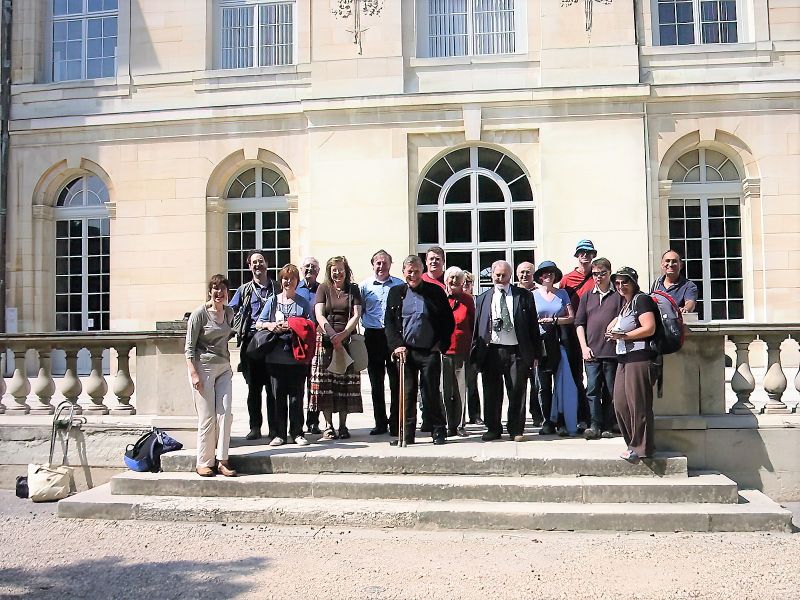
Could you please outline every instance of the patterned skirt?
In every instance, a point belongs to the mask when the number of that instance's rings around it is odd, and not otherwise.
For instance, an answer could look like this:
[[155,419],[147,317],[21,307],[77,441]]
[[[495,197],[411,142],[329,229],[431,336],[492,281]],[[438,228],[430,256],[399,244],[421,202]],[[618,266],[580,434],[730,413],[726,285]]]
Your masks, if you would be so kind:
[[352,365],[345,374],[340,375],[329,372],[327,368],[332,360],[333,348],[323,343],[322,331],[317,331],[316,350],[311,366],[311,387],[309,397],[308,409],[314,411],[324,411],[354,413],[363,413],[361,390],[360,373],[352,373]]

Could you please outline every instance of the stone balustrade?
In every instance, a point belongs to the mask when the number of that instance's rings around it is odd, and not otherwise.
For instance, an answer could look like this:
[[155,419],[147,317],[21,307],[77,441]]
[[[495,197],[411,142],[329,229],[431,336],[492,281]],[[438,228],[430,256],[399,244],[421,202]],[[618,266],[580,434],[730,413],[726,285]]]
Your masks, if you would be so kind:
[[[52,399],[57,390],[75,406],[77,413],[103,415],[130,415],[137,414],[180,415],[194,414],[190,391],[186,382],[186,369],[183,351],[185,331],[61,333],[0,335],[0,354],[10,351],[14,358],[13,374],[8,382],[0,376],[0,415],[54,414]],[[66,358],[66,369],[62,377],[54,378],[51,369],[51,357],[54,350],[62,350]],[[85,348],[90,356],[90,373],[82,382],[78,375],[78,353]],[[112,350],[114,371],[107,379],[103,371],[103,352]],[[79,404],[78,399],[84,392],[90,400]],[[132,401],[135,391],[137,400],[135,407]],[[107,401],[109,389],[114,396]],[[11,398],[2,402],[6,392]],[[4,365],[0,365],[0,374],[5,372]],[[134,353],[135,365],[130,362]]]
[[[84,414],[191,416],[195,414],[190,388],[187,383],[183,348],[186,330],[177,329],[130,333],[110,332],[0,335],[0,351],[8,350],[14,355],[14,371],[8,383],[0,376],[0,412],[7,415],[52,414],[54,410],[52,399],[57,390]],[[753,397],[767,395],[761,411],[770,414],[784,414],[800,408],[788,406],[782,398],[789,384],[781,360],[781,345],[787,340],[800,341],[800,324],[710,323],[692,323],[683,349],[678,353],[664,357],[664,375],[663,396],[654,400],[654,413],[663,416],[721,415],[726,413],[726,375],[725,358],[726,340],[735,347],[736,357],[730,388],[737,399],[729,411],[736,415],[752,415],[756,410]],[[760,390],[753,375],[751,358],[755,353],[751,346],[758,339],[766,344],[767,370]],[[66,370],[63,377],[54,378],[51,371],[51,355],[55,349],[66,353]],[[88,377],[81,381],[77,370],[78,352],[84,348],[89,352],[91,367]],[[102,369],[103,352],[110,348],[115,358],[114,373],[107,379]],[[791,384],[800,392],[800,369]],[[79,404],[77,399],[83,394],[85,399]]]
[[[729,384],[737,399],[728,412],[737,415],[753,415],[757,410],[752,396],[759,393],[752,370],[753,342],[760,340],[766,345],[767,367],[762,386],[767,399],[760,411],[769,414],[787,414],[793,410],[782,399],[788,384],[781,358],[781,345],[788,339],[800,344],[800,324],[694,323],[688,325],[689,330],[684,348],[678,354],[664,356],[664,396],[655,401],[655,413],[661,415],[713,415],[726,413],[725,344],[729,340],[736,349],[735,367]],[[791,384],[800,392],[800,369]]]

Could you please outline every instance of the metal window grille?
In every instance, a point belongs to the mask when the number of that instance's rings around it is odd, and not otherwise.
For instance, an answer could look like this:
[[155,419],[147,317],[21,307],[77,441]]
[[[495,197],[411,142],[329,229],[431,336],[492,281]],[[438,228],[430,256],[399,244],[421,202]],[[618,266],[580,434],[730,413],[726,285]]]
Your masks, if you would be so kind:
[[515,52],[515,23],[514,0],[428,0],[428,28],[429,56],[436,57],[475,55],[485,55],[511,53]]
[[[221,20],[221,67],[227,69],[246,68],[256,66],[275,66],[292,64],[294,60],[294,2],[271,2],[267,3],[223,6]],[[258,16],[256,25],[256,9]]]

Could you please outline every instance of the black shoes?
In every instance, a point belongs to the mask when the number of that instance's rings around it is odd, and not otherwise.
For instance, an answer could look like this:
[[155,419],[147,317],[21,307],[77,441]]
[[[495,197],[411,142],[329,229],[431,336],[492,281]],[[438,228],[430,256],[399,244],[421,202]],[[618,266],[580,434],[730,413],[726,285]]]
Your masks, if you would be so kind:
[[501,438],[501,433],[497,432],[488,431],[483,434],[482,433],[481,440],[484,441],[493,441],[497,440]]
[[555,433],[554,425],[550,421],[546,421],[543,425],[539,431],[539,435],[551,435]]
[[261,435],[260,428],[252,428],[248,434],[245,437],[246,440],[256,440],[261,438],[262,436]]
[[593,425],[584,430],[584,438],[587,440],[591,440],[600,439],[601,435],[599,428]]
[[559,425],[558,427],[557,425],[555,432],[558,436],[563,437],[568,437],[569,435],[568,430],[563,425]]
[[422,423],[420,427],[420,432],[426,433],[430,433],[433,431],[432,426],[427,423]]
[[[399,439],[395,439],[397,440],[391,440],[389,443],[390,446],[395,447],[399,446],[400,442]],[[415,440],[411,439],[413,440],[406,440],[404,444],[407,445],[413,445],[415,444]]]
[[388,430],[386,426],[380,427],[376,427],[371,430],[370,429],[369,435],[379,435],[386,434]]
[[309,434],[313,434],[320,435],[322,432],[318,425],[313,425],[307,428]]

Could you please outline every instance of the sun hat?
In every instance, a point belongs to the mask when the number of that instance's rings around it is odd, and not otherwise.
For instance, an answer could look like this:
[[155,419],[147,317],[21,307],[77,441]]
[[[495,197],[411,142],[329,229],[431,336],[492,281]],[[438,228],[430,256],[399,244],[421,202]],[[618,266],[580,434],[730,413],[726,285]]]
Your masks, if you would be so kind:
[[638,274],[636,270],[631,267],[624,266],[617,270],[614,274],[614,278],[622,277],[626,277],[631,279],[634,283],[638,285]]
[[561,280],[563,275],[561,271],[553,261],[542,261],[538,266],[536,270],[533,275],[533,280],[540,284],[540,280],[541,274],[545,271],[551,271],[555,272],[555,279],[554,283],[557,283]]
[[592,252],[597,254],[597,250],[596,250],[592,241],[588,239],[584,239],[579,241],[576,247],[574,256],[577,257],[580,252]]

